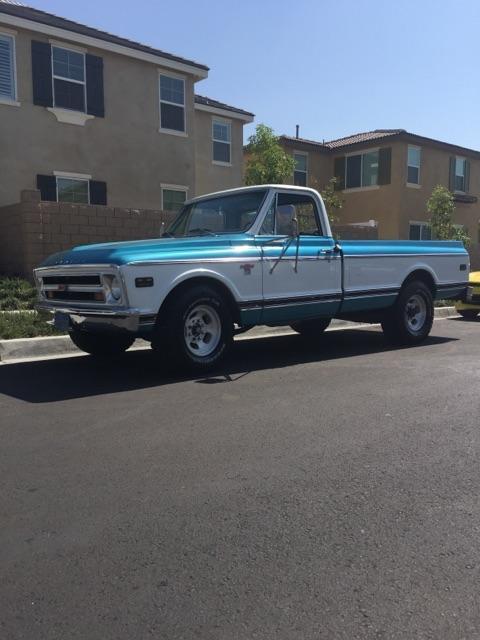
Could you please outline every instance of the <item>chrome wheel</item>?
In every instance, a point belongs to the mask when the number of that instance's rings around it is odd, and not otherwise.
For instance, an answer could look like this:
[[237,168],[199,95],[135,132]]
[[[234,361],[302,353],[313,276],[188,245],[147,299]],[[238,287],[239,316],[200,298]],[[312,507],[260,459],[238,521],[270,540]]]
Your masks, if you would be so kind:
[[420,332],[423,328],[427,318],[427,307],[426,302],[422,295],[418,294],[414,294],[409,298],[405,308],[405,319],[408,329],[413,333]]
[[188,351],[198,357],[206,357],[211,355],[217,347],[220,341],[222,333],[222,328],[220,318],[216,310],[212,307],[205,304],[201,304],[190,310],[187,315],[184,326],[184,335],[185,341]]

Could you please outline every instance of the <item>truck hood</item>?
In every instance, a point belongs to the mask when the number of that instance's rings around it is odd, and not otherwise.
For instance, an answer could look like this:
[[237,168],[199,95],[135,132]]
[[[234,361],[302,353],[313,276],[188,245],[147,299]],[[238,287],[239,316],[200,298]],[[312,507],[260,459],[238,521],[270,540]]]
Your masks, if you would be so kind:
[[51,255],[41,263],[41,267],[68,265],[95,264],[109,264],[121,266],[128,263],[135,262],[166,260],[193,259],[226,257],[238,254],[248,256],[253,256],[255,251],[254,238],[247,234],[225,234],[216,236],[200,236],[181,238],[162,238],[134,241],[81,245],[65,251]]

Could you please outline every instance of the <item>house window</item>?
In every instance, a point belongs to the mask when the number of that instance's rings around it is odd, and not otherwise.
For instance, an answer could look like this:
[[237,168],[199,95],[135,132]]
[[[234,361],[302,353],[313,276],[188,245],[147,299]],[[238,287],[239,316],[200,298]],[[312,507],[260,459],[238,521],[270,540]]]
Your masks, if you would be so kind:
[[377,150],[360,154],[347,156],[345,160],[345,184],[347,189],[365,187],[377,185],[378,183],[379,151]]
[[465,158],[457,157],[455,159],[455,184],[454,182],[455,191],[462,192],[466,191],[465,185],[466,167],[466,162]]
[[231,160],[231,123],[225,121],[213,120],[212,125],[213,155],[213,161],[226,164],[230,164]]
[[15,57],[14,38],[9,35],[0,34],[0,99],[15,101],[16,100],[15,77]]
[[85,60],[85,54],[78,52],[54,46],[52,48],[52,62],[53,82],[54,106],[60,108],[83,112],[85,112],[86,106]]
[[295,168],[294,169],[294,184],[298,186],[307,186],[307,155],[299,153],[294,153]]
[[61,177],[56,177],[57,191],[57,202],[65,202],[79,204],[89,204],[90,200],[89,187],[89,180],[85,179],[81,179]]
[[186,188],[162,188],[162,210],[167,211],[171,211],[175,212],[180,210],[183,206],[186,199]]
[[410,222],[409,227],[409,240],[432,240],[432,234],[430,224],[426,222]]
[[160,75],[160,125],[161,129],[179,132],[185,132],[185,81],[182,79],[164,75]]
[[407,184],[420,184],[420,167],[421,151],[419,147],[411,146],[409,144],[408,149],[407,178]]

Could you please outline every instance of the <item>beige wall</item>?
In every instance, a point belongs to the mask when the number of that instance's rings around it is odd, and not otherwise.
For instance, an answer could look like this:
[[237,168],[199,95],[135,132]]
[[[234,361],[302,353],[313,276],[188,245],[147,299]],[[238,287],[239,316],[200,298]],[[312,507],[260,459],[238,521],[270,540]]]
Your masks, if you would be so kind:
[[211,115],[194,110],[194,78],[186,75],[186,137],[159,132],[159,66],[94,48],[87,51],[104,59],[105,118],[94,118],[82,126],[60,123],[45,107],[33,106],[31,58],[31,39],[49,41],[39,33],[17,31],[16,48],[19,107],[0,104],[0,206],[19,201],[21,190],[36,188],[36,175],[60,171],[92,175],[92,179],[107,182],[108,205],[115,207],[161,208],[161,184],[173,184],[188,187],[190,197],[197,193],[196,176],[198,172],[201,191],[240,185],[242,172],[242,124],[233,120],[233,164],[231,168],[212,166],[208,156],[211,152]]
[[[399,237],[400,229],[400,203],[402,195],[402,187],[397,178],[402,169],[403,157],[402,149],[396,143],[357,148],[360,154],[368,149],[378,149],[384,147],[391,147],[392,151],[391,162],[391,180],[390,184],[358,189],[345,190],[339,193],[343,201],[343,206],[339,214],[342,225],[374,219],[378,222],[378,234],[380,239],[394,239]],[[331,172],[333,176],[333,168],[334,158],[344,154],[340,152],[332,158]]]
[[[223,117],[217,117],[210,113],[196,109],[195,116],[196,135],[195,139],[196,177],[196,195],[201,195],[210,192],[243,186],[243,121]],[[214,118],[231,123],[231,167],[213,163],[212,129],[212,122]]]

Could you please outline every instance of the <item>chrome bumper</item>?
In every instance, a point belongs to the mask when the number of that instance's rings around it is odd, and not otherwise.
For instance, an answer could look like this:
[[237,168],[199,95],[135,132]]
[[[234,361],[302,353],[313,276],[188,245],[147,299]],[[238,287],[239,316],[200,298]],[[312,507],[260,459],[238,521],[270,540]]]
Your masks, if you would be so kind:
[[37,310],[48,312],[54,314],[53,323],[57,328],[66,330],[69,326],[75,326],[87,331],[118,331],[136,334],[142,330],[147,330],[152,328],[155,322],[155,316],[142,314],[138,309],[124,308],[110,309],[84,308],[46,303],[41,302],[36,305]]

